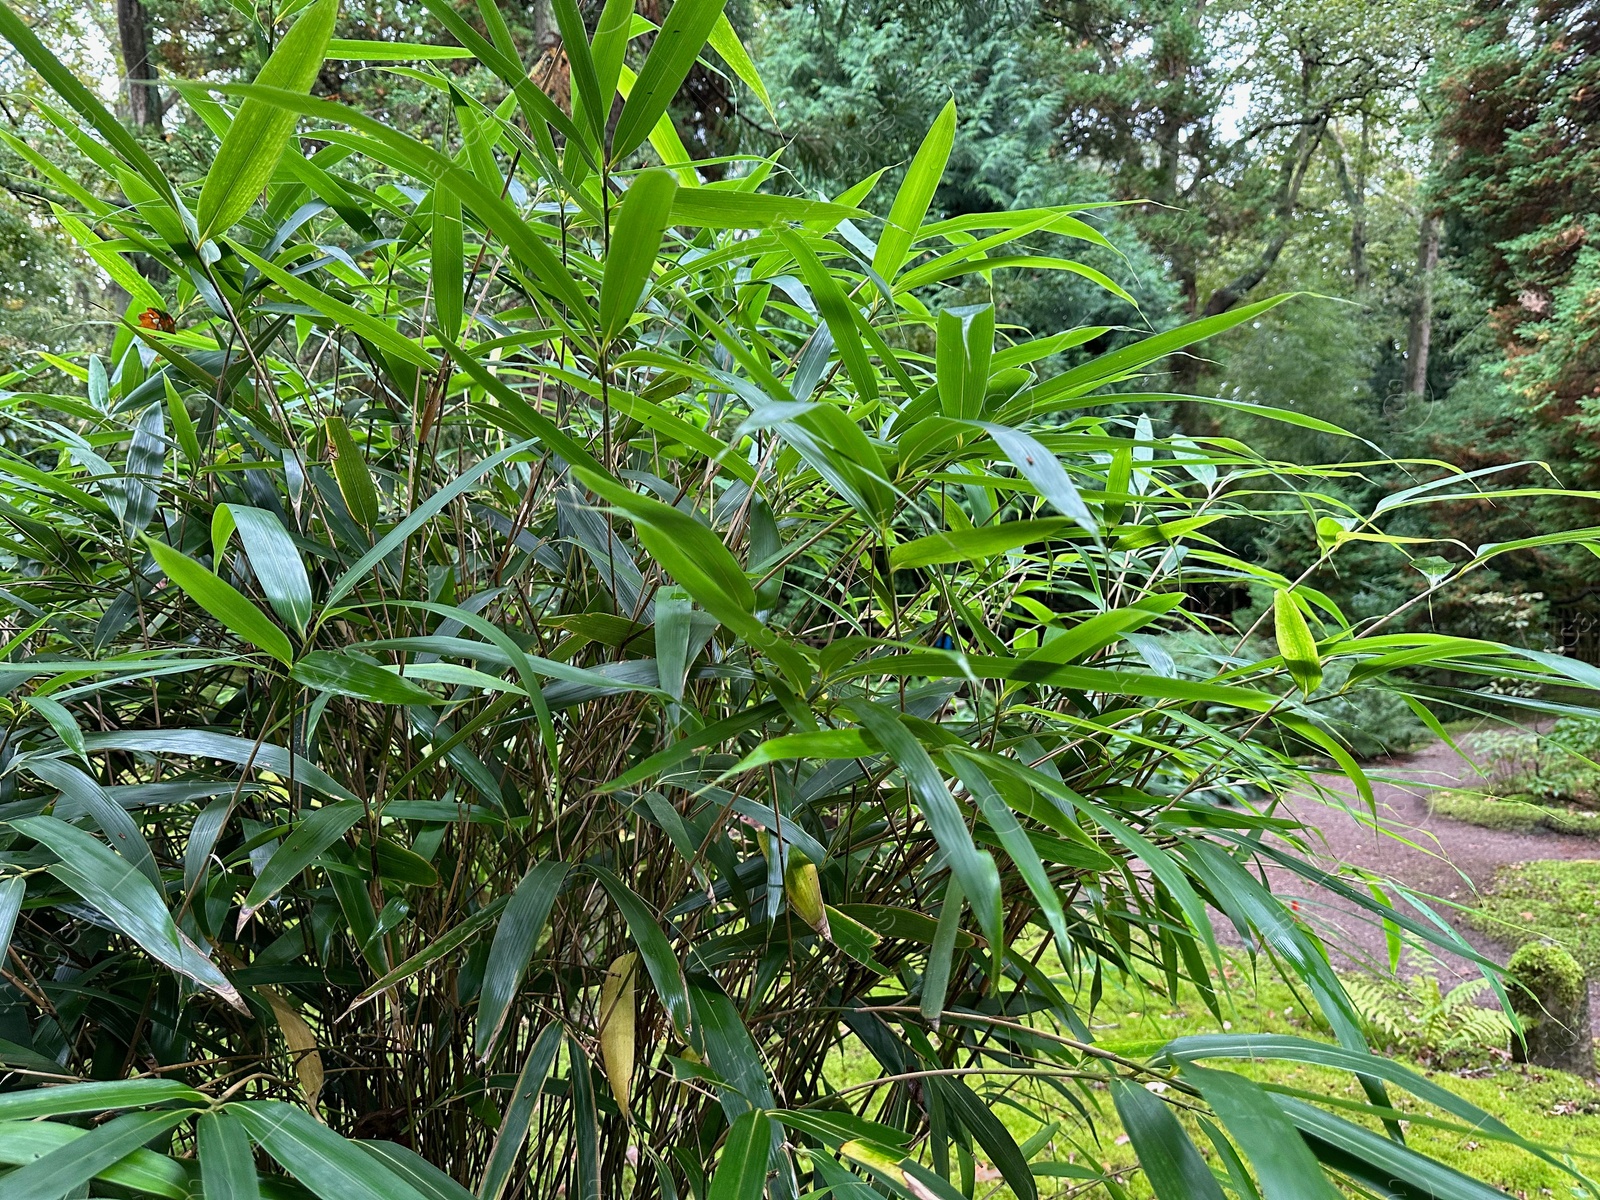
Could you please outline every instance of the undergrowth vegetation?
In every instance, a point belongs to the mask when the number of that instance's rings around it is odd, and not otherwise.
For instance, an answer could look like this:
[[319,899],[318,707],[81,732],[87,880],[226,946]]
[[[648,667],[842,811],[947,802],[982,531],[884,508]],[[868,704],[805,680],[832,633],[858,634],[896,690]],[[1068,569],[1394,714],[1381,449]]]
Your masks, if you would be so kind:
[[[312,0],[252,85],[180,88],[220,141],[204,179],[171,179],[4,5],[0,31],[65,105],[39,108],[105,175],[98,192],[57,171],[63,225],[132,298],[107,351],[3,398],[16,441],[0,454],[0,595],[6,606],[0,925],[8,936],[0,1131],[7,1197],[124,1193],[174,1197],[760,1197],[974,1194],[980,1167],[1021,1197],[1123,1186],[1127,1164],[1014,1135],[997,1113],[1036,1095],[1073,1110],[1108,1095],[1149,1185],[1163,1199],[1331,1197],[1335,1188],[1476,1199],[1498,1193],[1406,1143],[1395,1106],[1408,1093],[1454,1131],[1558,1161],[1473,1103],[1370,1051],[1362,1019],[1308,926],[1261,882],[1268,862],[1361,904],[1401,939],[1477,957],[1416,897],[1393,906],[1379,881],[1325,874],[1278,797],[1309,782],[1295,760],[1318,753],[1371,791],[1324,711],[1371,687],[1426,722],[1454,697],[1431,676],[1591,687],[1591,671],[1537,650],[1352,623],[1304,578],[1352,544],[1409,553],[1392,517],[1461,495],[1474,481],[1419,463],[1414,485],[1358,512],[1322,486],[1360,469],[1271,462],[1237,441],[1163,436],[1139,406],[1202,403],[1139,390],[1166,356],[1272,309],[1269,299],[1045,373],[1039,365],[1108,331],[998,329],[992,304],[968,302],[995,271],[1067,271],[1125,299],[1117,282],[1071,259],[1028,252],[1032,233],[1107,248],[1082,206],[930,217],[958,117],[947,107],[893,190],[874,174],[829,202],[784,195],[774,161],[746,161],[716,186],[696,176],[665,110],[704,47],[761,91],[715,0],[677,0],[660,30],[612,0],[591,37],[571,0],[555,4],[571,69],[570,110],[534,86],[491,0],[474,17],[429,0],[438,45],[330,43],[336,0]],[[1175,995],[1187,980],[1219,1022],[1227,1005],[1213,913],[1306,992],[1335,1040],[1227,1032],[1114,1050],[1091,1024],[1108,979]],[[430,144],[308,91],[326,54],[409,62],[452,114],[444,140]],[[1157,635],[1216,628],[1192,597],[1205,586],[1267,588],[1273,604],[1218,660],[1181,664]],[[1230,554],[1206,532],[1224,522],[1301,523],[1317,547],[1293,578]],[[1228,1068],[1242,1059],[1315,1066],[1332,1107]],[[1480,548],[1432,581],[1436,588],[1515,549],[1595,538],[1557,531]],[[479,96],[428,62],[472,57],[501,83]],[[869,1056],[869,1079],[839,1089],[824,1066],[842,1045]],[[1257,418],[1341,431],[1254,405]],[[1038,966],[1053,948],[1066,988]]]

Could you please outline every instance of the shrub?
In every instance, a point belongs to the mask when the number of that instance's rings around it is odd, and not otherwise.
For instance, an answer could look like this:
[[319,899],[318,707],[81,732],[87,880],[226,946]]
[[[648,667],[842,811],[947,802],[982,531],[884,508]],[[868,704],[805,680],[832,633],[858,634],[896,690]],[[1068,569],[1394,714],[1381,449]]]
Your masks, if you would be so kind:
[[1591,807],[1600,806],[1600,722],[1585,718],[1563,717],[1545,734],[1527,730],[1490,731],[1473,736],[1472,750],[1489,760],[1497,790],[1504,794],[1521,791],[1537,801]]
[[[1033,366],[1100,331],[996,331],[993,306],[946,303],[996,270],[1065,270],[1122,293],[1081,264],[1013,251],[1034,230],[1099,245],[1080,208],[929,217],[957,116],[942,114],[892,197],[873,195],[875,177],[828,203],[761,191],[775,164],[745,161],[726,187],[701,184],[665,110],[708,37],[748,77],[714,0],[677,0],[645,54],[630,52],[632,2],[608,3],[592,45],[561,0],[573,112],[534,87],[492,2],[479,5],[487,37],[444,0],[425,0],[433,20],[502,83],[491,95],[430,67],[449,124],[423,141],[309,91],[329,43],[336,0],[314,0],[281,38],[257,85],[183,90],[221,139],[204,179],[172,181],[2,4],[0,31],[78,115],[77,141],[108,176],[63,222],[133,297],[106,356],[74,366],[81,390],[4,398],[28,445],[0,456],[0,582],[8,609],[0,911],[10,935],[6,1039],[30,1072],[96,1081],[0,1093],[0,1118],[36,1118],[7,1194],[83,1194],[93,1176],[146,1195],[285,1193],[287,1172],[323,1198],[504,1195],[790,1197],[822,1189],[971,1194],[981,1156],[1023,1200],[1057,1173],[1092,1187],[1102,1168],[1046,1160],[1050,1116],[1107,1089],[1166,1200],[1162,1163],[1209,1182],[1200,1154],[1151,1083],[1216,1116],[1216,1139],[1301,1187],[1325,1171],[1378,1191],[1454,1189],[1461,1178],[1359,1122],[1273,1094],[1204,1060],[1317,1057],[1362,1076],[1371,1104],[1428,1083],[1375,1057],[1314,933],[1254,873],[1268,859],[1327,884],[1289,818],[1208,803],[1206,788],[1237,781],[1272,797],[1307,781],[1281,744],[1314,745],[1366,780],[1305,700],[1327,677],[1410,692],[1404,671],[1433,667],[1536,687],[1563,678],[1560,660],[1352,626],[1322,595],[1224,550],[1203,531],[1218,520],[1311,521],[1325,562],[1347,542],[1408,544],[1318,488],[1350,470],[1268,462],[1241,444],[1160,437],[1128,388],[1176,351],[1270,310],[1268,300],[1041,375]],[[1141,1058],[1096,1047],[1088,1020],[1107,974],[1202,988],[1216,1017],[1214,911],[1309,990],[1342,1046],[1188,1037]],[[1195,622],[1186,588],[1251,582],[1275,592],[1268,651],[1187,672],[1152,643]],[[1455,944],[1450,937],[1360,888],[1348,893],[1416,942]],[[339,54],[432,60],[451,49],[339,43]],[[829,1069],[843,1045],[874,1065],[848,1088]],[[134,271],[133,255],[165,269],[161,291]],[[1400,506],[1453,496],[1445,476]]]

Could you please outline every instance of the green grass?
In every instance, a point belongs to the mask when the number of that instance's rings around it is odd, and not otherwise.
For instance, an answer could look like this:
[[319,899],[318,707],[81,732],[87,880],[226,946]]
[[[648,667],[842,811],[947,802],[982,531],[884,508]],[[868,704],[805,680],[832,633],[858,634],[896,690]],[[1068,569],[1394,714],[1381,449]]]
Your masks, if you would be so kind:
[[[1595,1155],[1592,1161],[1577,1160],[1580,1170],[1600,1171],[1600,1092],[1581,1078],[1554,1071],[1510,1063],[1492,1051],[1474,1065],[1450,1070],[1396,1055],[1397,1060],[1505,1121],[1514,1131],[1560,1155]],[[1225,1002],[1223,1027],[1192,992],[1175,1004],[1157,992],[1109,984],[1092,1023],[1098,1045],[1144,1054],[1172,1038],[1220,1031],[1275,1033],[1330,1040],[1319,1021],[1307,1016],[1303,1001],[1277,980],[1252,980],[1241,970],[1229,968],[1231,1002]],[[1019,1110],[1025,1106],[1060,1124],[1039,1159],[1079,1164],[1098,1159],[1129,1170],[1124,1179],[1129,1197],[1149,1200],[1151,1193],[1123,1136],[1107,1091],[1096,1085],[1078,1094],[1095,1121],[1092,1129],[1059,1095],[1035,1083],[992,1080],[990,1098],[1009,1097],[1019,1106],[1001,1103],[994,1107],[1020,1145],[1040,1131],[1043,1123]],[[1578,1197],[1571,1178],[1520,1149],[1478,1136],[1411,1123],[1406,1136],[1412,1147],[1517,1196]],[[1350,1074],[1315,1067],[1274,1064],[1229,1064],[1255,1080],[1358,1101],[1365,1099],[1358,1084]],[[829,1078],[837,1088],[873,1078],[879,1070],[861,1050],[830,1063]],[[1430,1118],[1460,1122],[1392,1087],[1392,1103],[1418,1120]],[[992,1169],[978,1163],[979,1196],[1010,1197]],[[1041,1198],[1067,1196],[1081,1180],[1038,1178]],[[1216,1165],[1210,1145],[1187,1116],[1184,1121],[1204,1155]]]
[[1450,789],[1431,793],[1428,801],[1430,813],[1495,830],[1523,833],[1541,831],[1600,838],[1600,812],[1551,804],[1541,804],[1521,795],[1499,796],[1467,789]]
[[1600,968],[1600,860],[1548,860],[1514,864],[1500,869],[1480,909],[1469,918],[1482,931],[1513,946],[1545,938],[1567,949],[1591,975]]

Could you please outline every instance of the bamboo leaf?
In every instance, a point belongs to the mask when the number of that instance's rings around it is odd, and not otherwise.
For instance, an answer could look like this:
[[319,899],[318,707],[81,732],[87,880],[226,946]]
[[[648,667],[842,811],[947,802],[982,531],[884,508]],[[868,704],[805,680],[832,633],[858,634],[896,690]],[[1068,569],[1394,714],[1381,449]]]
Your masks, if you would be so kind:
[[499,1200],[511,1178],[523,1144],[527,1137],[536,1101],[547,1079],[562,1041],[562,1031],[558,1022],[550,1022],[541,1032],[532,1045],[501,1120],[495,1141],[478,1190],[478,1200]]
[[302,818],[262,867],[240,909],[238,925],[241,929],[257,911],[306,869],[365,815],[365,808],[359,802],[345,801],[321,807]]
[[230,1113],[220,1110],[202,1113],[197,1124],[198,1155],[205,1194],[211,1196],[225,1196],[232,1200],[260,1200],[258,1177],[251,1146],[244,1126]]
[[940,112],[920,146],[895,197],[887,222],[880,236],[872,264],[876,273],[891,283],[904,263],[925,217],[944,172],[953,144],[956,125],[956,108],[953,98]]
[[190,1110],[131,1113],[121,1115],[61,1147],[4,1176],[4,1189],[7,1200],[59,1200],[103,1173],[165,1131],[190,1118]]
[[1211,1171],[1167,1104],[1141,1086],[1123,1079],[1114,1079],[1110,1085],[1117,1112],[1157,1200],[1223,1200],[1223,1193]]
[[170,546],[147,538],[146,546],[165,574],[192,599],[238,637],[287,665],[293,660],[293,651],[287,636],[236,589],[206,568]]
[[[201,243],[233,226],[247,213],[271,179],[296,122],[295,114],[248,98],[241,105],[209,169],[195,210]],[[254,81],[256,85],[301,93],[308,92],[322,66],[337,15],[339,0],[314,0],[278,44]]]
[[223,563],[228,537],[237,530],[252,569],[269,603],[279,618],[303,637],[312,611],[311,585],[298,550],[282,523],[275,515],[261,508],[226,503],[215,510],[212,528],[213,562]]
[[1252,1081],[1231,1072],[1210,1070],[1187,1064],[1182,1069],[1183,1078],[1197,1087],[1256,1172],[1265,1200],[1334,1200],[1336,1195],[1308,1147],[1273,1099]]
[[616,216],[599,292],[599,328],[602,341],[611,342],[627,328],[648,286],[678,186],[671,172],[657,168],[640,173],[629,187]]
[[497,926],[484,976],[475,1035],[475,1052],[482,1058],[487,1057],[496,1044],[551,910],[565,882],[569,866],[558,860],[547,860],[530,866],[513,893]]
[[302,1109],[274,1100],[230,1103],[224,1111],[237,1118],[255,1142],[320,1200],[429,1200],[423,1194],[375,1158],[321,1124]]
[[1304,694],[1308,695],[1320,685],[1323,673],[1315,639],[1293,595],[1289,592],[1280,590],[1274,594],[1274,625],[1278,650],[1291,677]]
[[712,1177],[708,1200],[760,1200],[765,1189],[772,1130],[771,1118],[763,1111],[751,1110],[740,1115],[731,1125],[719,1156],[716,1170]]
[[[147,879],[95,838],[51,816],[12,819],[11,825],[55,854],[60,861],[49,872],[105,916],[112,924],[162,964],[208,988],[239,1009],[245,1008],[235,988],[212,962],[176,927],[159,891]],[[7,1116],[4,1106],[0,1106],[0,1117]]]
[[392,671],[359,657],[330,651],[313,651],[297,661],[289,673],[295,681],[317,690],[384,705],[430,705],[440,703],[433,695]]
[[705,46],[727,0],[681,0],[669,10],[616,124],[608,159],[613,162],[623,159],[641,144],[664,112]]

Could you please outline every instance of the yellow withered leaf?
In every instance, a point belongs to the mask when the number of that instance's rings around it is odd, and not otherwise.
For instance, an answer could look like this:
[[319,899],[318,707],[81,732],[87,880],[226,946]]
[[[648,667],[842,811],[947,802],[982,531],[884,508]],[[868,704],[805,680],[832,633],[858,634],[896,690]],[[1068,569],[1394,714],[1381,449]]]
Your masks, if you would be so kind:
[[324,1083],[324,1069],[315,1034],[296,1009],[282,995],[270,988],[262,987],[258,989],[267,1000],[287,1044],[297,1079],[305,1096],[307,1105],[313,1115],[318,1115],[318,1099]]
[[611,965],[602,984],[599,1006],[598,1038],[603,1066],[614,1097],[625,1118],[631,1120],[631,1085],[634,1066],[636,1015],[636,953],[628,952],[618,957]]

